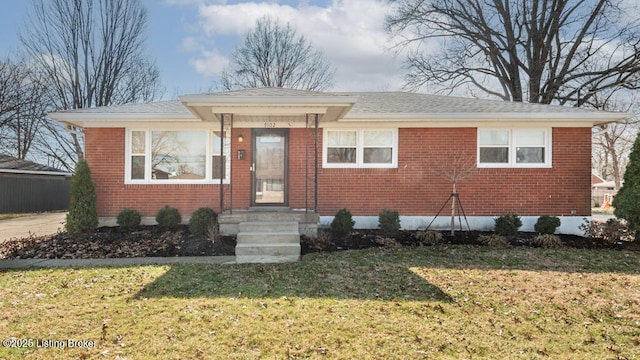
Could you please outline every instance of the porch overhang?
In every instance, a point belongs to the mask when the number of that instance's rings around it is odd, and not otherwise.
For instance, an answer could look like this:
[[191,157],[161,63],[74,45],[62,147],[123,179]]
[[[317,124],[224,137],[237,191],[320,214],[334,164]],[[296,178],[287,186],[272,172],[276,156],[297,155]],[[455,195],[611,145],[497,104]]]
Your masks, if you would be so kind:
[[306,95],[277,96],[271,95],[230,96],[218,93],[211,94],[188,95],[180,97],[180,100],[187,109],[197,117],[205,121],[220,122],[220,114],[232,114],[239,117],[284,116],[293,119],[299,118],[303,122],[306,114],[318,114],[321,122],[334,122],[344,117],[347,112],[356,104],[356,98],[348,95],[320,95],[313,93]]

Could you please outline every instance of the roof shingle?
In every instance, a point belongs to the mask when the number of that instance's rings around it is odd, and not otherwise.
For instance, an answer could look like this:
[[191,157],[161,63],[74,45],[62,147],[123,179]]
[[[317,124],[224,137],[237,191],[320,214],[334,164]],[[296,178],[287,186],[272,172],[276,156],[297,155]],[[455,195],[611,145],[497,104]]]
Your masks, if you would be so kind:
[[[574,114],[603,113],[598,110],[552,105],[457,97],[395,91],[396,92],[323,92],[267,87],[222,92],[206,93],[200,96],[213,98],[234,97],[284,97],[298,98],[331,97],[350,99],[357,99],[351,110],[347,113],[346,117],[352,115],[401,114],[494,114],[523,113]],[[139,104],[131,104],[63,111],[57,113],[92,114],[132,114],[136,115],[147,114],[151,115],[155,114],[174,115],[182,117],[194,116],[180,100],[171,100]]]
[[4,154],[0,154],[0,170],[14,170],[18,171],[39,172],[56,172],[62,174],[60,175],[69,174],[62,170],[52,167],[45,165],[40,164],[30,161],[12,157]]

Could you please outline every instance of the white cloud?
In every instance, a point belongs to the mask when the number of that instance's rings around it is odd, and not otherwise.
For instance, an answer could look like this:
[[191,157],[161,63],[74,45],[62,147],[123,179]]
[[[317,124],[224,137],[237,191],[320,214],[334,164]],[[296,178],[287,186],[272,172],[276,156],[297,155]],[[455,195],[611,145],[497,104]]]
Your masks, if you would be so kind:
[[208,77],[214,77],[220,74],[220,73],[229,63],[229,59],[223,55],[218,52],[217,49],[210,51],[203,51],[200,57],[196,59],[192,59],[189,64],[194,67],[198,73]]
[[287,5],[280,5],[272,3],[247,2],[238,4],[226,5],[207,5],[199,7],[199,14],[201,18],[201,26],[204,32],[209,36],[222,35],[236,35],[240,36],[246,33],[249,29],[253,27],[257,20],[265,16],[271,16],[286,21],[296,16],[297,10]]
[[[295,7],[269,2],[246,2],[228,5],[223,3],[207,4],[199,1],[198,10],[198,27],[200,34],[186,38],[183,42],[183,48],[190,51],[200,50],[199,56],[191,61],[192,66],[202,75],[214,77],[223,68],[217,65],[223,60],[228,64],[228,56],[231,49],[242,41],[242,36],[253,27],[258,19],[266,15],[277,18],[283,22],[290,22],[297,32],[312,41],[314,47],[323,52],[336,69],[334,90],[364,91],[371,90],[398,90],[402,85],[403,71],[400,67],[400,60],[395,58],[388,49],[392,46],[388,35],[384,30],[384,17],[389,9],[385,0],[334,0],[325,7],[316,6],[301,2]],[[177,3],[196,3],[198,0],[167,0]],[[222,39],[235,42],[224,47]],[[203,45],[207,42],[214,45]]]

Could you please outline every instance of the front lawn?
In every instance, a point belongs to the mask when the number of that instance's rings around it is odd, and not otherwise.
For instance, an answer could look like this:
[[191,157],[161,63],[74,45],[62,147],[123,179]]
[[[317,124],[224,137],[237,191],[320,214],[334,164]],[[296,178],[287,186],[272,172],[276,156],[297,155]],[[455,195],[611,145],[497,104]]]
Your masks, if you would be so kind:
[[[497,248],[462,245],[442,245],[430,247],[381,248],[306,255],[301,262],[284,264],[186,265],[72,269],[49,269],[0,272],[0,333],[5,338],[34,339],[33,347],[22,349],[0,347],[0,358],[87,358],[106,359],[122,358],[209,359],[308,358],[453,359],[468,358],[551,359],[640,359],[640,252],[566,249],[552,250],[525,247]],[[67,339],[86,342],[81,347]]]

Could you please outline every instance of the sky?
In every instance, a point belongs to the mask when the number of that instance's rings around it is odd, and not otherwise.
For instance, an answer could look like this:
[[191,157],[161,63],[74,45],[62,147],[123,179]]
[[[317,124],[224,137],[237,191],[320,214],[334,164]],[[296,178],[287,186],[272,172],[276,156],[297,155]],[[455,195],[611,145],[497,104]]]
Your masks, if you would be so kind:
[[[403,84],[402,60],[391,52],[392,40],[384,30],[384,16],[389,10],[388,2],[381,0],[328,0],[236,1],[212,0],[142,0],[148,9],[147,51],[150,58],[156,61],[161,74],[165,99],[173,99],[180,95],[198,93],[216,90],[216,79],[221,70],[229,63],[232,51],[242,40],[258,19],[265,15],[271,15],[284,23],[289,22],[299,34],[310,40],[315,48],[323,52],[336,70],[332,91],[371,91],[400,90]],[[24,26],[30,1],[0,0],[0,58],[18,53],[20,48],[19,29]]]

